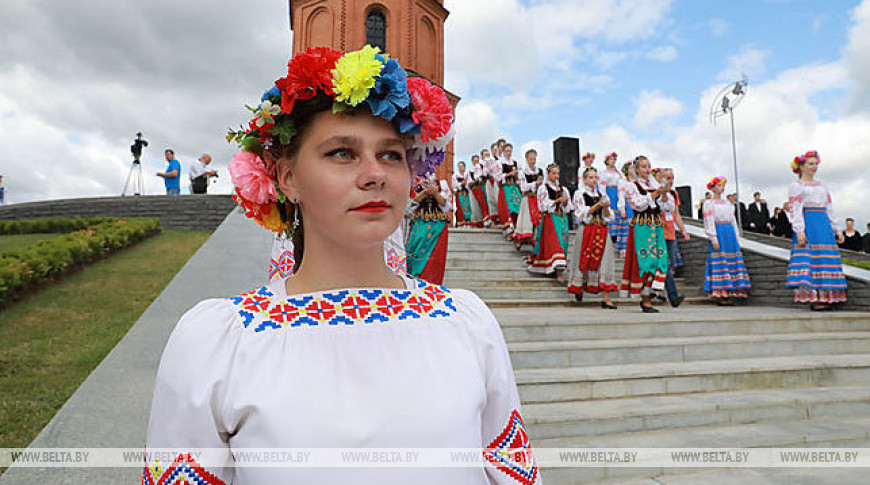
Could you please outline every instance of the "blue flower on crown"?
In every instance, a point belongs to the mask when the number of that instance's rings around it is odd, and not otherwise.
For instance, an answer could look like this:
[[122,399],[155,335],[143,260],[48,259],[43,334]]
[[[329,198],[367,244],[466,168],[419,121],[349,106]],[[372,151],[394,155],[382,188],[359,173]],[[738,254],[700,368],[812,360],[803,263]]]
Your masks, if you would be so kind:
[[269,100],[270,97],[277,97],[280,101],[281,95],[281,93],[278,87],[273,85],[272,88],[267,91],[263,94],[261,98],[261,102],[268,100]]
[[375,57],[384,64],[366,101],[371,109],[372,114],[391,121],[395,118],[399,111],[409,107],[411,100],[407,87],[407,73],[395,59],[387,59],[379,54]]

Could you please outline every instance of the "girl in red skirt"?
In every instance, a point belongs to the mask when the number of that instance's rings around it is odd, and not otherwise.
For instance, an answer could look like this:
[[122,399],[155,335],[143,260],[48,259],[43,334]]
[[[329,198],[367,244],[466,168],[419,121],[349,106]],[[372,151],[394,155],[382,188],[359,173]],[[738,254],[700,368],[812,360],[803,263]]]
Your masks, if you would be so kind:
[[559,182],[560,170],[557,164],[550,164],[547,169],[547,182],[540,186],[537,193],[538,206],[542,216],[541,222],[538,226],[534,251],[528,270],[533,273],[549,275],[555,273],[557,281],[564,283],[563,273],[566,266],[566,257],[569,233],[567,215],[572,209],[571,199],[567,188],[562,187]]

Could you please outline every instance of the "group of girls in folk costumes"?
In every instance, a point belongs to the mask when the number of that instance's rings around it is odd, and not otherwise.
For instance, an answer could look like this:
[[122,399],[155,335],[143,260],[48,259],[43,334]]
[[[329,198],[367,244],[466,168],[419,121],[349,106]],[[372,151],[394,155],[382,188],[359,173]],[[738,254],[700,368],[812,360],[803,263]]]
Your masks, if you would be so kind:
[[574,246],[568,266],[568,292],[574,295],[577,301],[582,301],[584,291],[593,294],[602,293],[601,308],[612,309],[618,308],[611,302],[610,292],[617,289],[614,266],[614,245],[608,232],[608,225],[613,219],[614,212],[611,208],[611,202],[607,193],[601,190],[596,168],[590,167],[582,171],[582,184],[575,193],[572,202],[574,214],[578,222]]
[[664,290],[668,269],[667,249],[664,235],[662,210],[674,210],[674,201],[669,192],[671,187],[667,185],[661,187],[651,174],[650,160],[643,156],[638,156],[635,160],[635,168],[637,172],[637,179],[626,186],[625,195],[626,202],[634,211],[630,224],[625,260],[620,291],[625,296],[641,296],[641,308],[644,313],[657,313],[651,302],[653,292],[659,294]]
[[820,163],[819,154],[814,150],[794,158],[791,165],[792,171],[800,177],[789,187],[789,213],[793,229],[793,244],[788,269],[786,286],[795,290],[795,302],[810,303],[812,310],[829,310],[831,304],[845,302],[847,286],[837,242],[843,243],[844,235],[834,216],[830,191],[822,182],[814,179]]
[[416,183],[411,189],[412,207],[413,214],[410,221],[408,238],[406,246],[407,254],[407,270],[409,275],[439,285],[443,283],[448,246],[448,213],[451,209],[450,191],[445,180],[436,180],[432,175],[426,178],[417,178]]
[[625,259],[629,238],[630,222],[633,218],[634,212],[630,204],[626,203],[626,192],[636,179],[635,161],[629,161],[624,163],[621,170],[624,178],[617,181],[617,193],[616,214],[612,225],[614,228],[616,250],[619,254],[620,259]]
[[541,214],[538,208],[537,193],[545,178],[543,170],[537,166],[537,152],[532,149],[527,151],[525,155],[526,165],[519,174],[519,184],[522,197],[516,227],[512,238],[518,249],[523,250],[531,250],[534,244],[535,228],[540,224]]
[[456,227],[473,226],[479,224],[480,219],[479,206],[477,209],[477,214],[475,214],[469,187],[473,180],[473,174],[466,170],[465,162],[460,161],[458,164],[458,170],[452,175],[452,187],[455,200]]
[[541,221],[537,228],[533,253],[528,260],[528,271],[538,274],[555,274],[557,281],[564,282],[563,272],[566,266],[566,255],[568,247],[569,229],[567,218],[573,206],[568,189],[561,186],[559,180],[560,170],[557,164],[550,164],[547,169],[547,181],[538,188],[537,195],[538,207],[541,213]]
[[738,239],[739,231],[733,204],[722,198],[727,180],[723,177],[714,177],[707,185],[707,190],[713,194],[711,198],[705,201],[702,207],[704,227],[709,240],[709,254],[705,266],[704,289],[719,305],[733,305],[733,299],[746,299],[751,288],[750,278],[742,254]]

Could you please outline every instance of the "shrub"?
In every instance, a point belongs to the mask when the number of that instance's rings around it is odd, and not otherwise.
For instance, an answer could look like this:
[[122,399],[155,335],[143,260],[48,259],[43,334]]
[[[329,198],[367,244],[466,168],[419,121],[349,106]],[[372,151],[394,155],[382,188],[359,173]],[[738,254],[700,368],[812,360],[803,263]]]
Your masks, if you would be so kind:
[[[46,241],[42,241],[28,247],[10,251],[0,254],[0,306],[4,305],[13,297],[24,290],[44,283],[82,265],[96,260],[113,251],[126,247],[159,231],[159,220],[155,218],[125,219],[106,218],[95,218],[91,219],[44,219],[36,221],[6,221],[0,224],[0,232],[5,230],[20,231],[36,228],[40,229],[31,232],[46,232],[46,227],[59,233],[61,228],[79,227],[74,232]],[[26,225],[5,225],[11,222],[28,222],[34,224]]]
[[42,233],[66,233],[80,230],[107,222],[118,221],[118,218],[110,217],[95,217],[93,218],[51,218],[24,220],[0,221],[0,235],[15,234]]

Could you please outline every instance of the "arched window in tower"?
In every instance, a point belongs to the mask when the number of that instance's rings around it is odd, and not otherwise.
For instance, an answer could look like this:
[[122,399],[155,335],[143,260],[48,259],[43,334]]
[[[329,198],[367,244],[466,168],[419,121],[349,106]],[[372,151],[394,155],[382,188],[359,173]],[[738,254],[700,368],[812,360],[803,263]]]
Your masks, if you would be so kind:
[[372,46],[380,48],[381,52],[386,52],[386,18],[383,12],[378,9],[373,9],[366,15],[366,43]]

